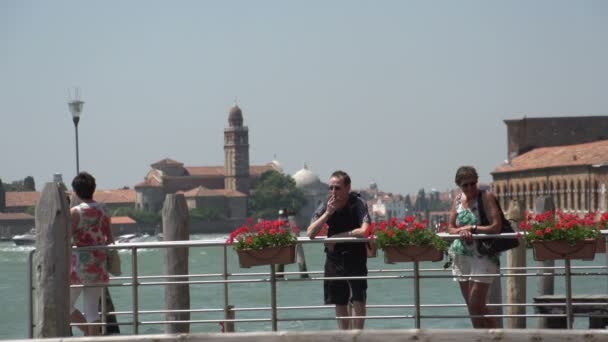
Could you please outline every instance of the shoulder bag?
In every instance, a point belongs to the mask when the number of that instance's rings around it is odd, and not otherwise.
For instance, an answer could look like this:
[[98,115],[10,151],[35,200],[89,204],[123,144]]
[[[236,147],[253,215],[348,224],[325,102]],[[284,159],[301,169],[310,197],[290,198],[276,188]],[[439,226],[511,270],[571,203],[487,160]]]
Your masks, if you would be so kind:
[[[512,238],[496,238],[480,239],[478,243],[478,252],[483,255],[491,256],[499,253],[519,246],[518,238],[514,237]],[[490,225],[484,206],[483,198],[485,191],[481,190],[477,199],[478,208],[480,219],[480,225]],[[494,198],[499,212],[502,223],[501,233],[515,233],[509,221],[505,217],[503,212],[496,198]]]

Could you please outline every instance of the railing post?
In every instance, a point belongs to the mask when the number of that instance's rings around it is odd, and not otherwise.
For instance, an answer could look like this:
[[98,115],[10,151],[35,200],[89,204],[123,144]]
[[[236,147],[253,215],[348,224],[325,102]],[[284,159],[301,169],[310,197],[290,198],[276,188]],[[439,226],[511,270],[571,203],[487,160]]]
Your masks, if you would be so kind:
[[567,325],[567,329],[573,329],[573,321],[572,298],[571,275],[571,267],[570,258],[565,258],[564,262],[566,281],[566,305]]
[[[224,284],[223,282],[224,290],[224,311],[225,319],[234,320],[235,316],[233,309],[235,306],[229,305],[228,282],[227,284],[228,276],[227,247],[224,243],[223,250],[223,274]],[[234,322],[229,322],[225,321],[223,324],[223,332],[235,332],[235,326]]]
[[420,283],[419,272],[419,263],[418,261],[414,261],[414,284],[415,306],[415,325],[416,329],[420,329],[421,325],[420,310],[420,287],[419,281]]
[[34,309],[33,306],[33,298],[34,292],[33,294],[34,289],[33,284],[33,257],[35,250],[33,250],[28,253],[28,264],[27,287],[27,296],[28,318],[28,325],[27,329],[28,333],[28,339],[33,339],[33,323],[34,319],[33,314]]
[[101,300],[101,323],[103,323],[102,328],[101,326],[102,335],[106,335],[107,331],[107,324],[106,326],[107,320],[107,309],[106,302],[107,298],[106,295],[107,291],[107,287],[103,285],[102,289]]
[[277,331],[277,314],[276,291],[276,276],[275,269],[274,265],[270,265],[270,273],[271,295],[271,315],[272,327],[272,331]]
[[133,320],[133,334],[137,335],[139,332],[138,304],[138,286],[137,251],[137,247],[131,247],[132,261],[132,302],[133,310],[132,314]]

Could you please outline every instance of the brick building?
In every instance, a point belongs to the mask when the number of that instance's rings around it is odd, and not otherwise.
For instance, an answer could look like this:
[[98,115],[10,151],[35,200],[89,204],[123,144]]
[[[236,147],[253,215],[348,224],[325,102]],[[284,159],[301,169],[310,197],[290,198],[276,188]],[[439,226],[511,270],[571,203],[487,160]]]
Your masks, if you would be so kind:
[[534,210],[535,199],[542,195],[548,195],[553,197],[556,208],[566,211],[585,211],[606,210],[607,196],[606,187],[608,183],[608,116],[590,117],[526,118],[519,120],[505,120],[508,133],[508,158],[505,164],[498,167],[492,172],[493,180],[493,188],[503,208],[507,209],[510,199],[519,199],[528,210]]
[[250,190],[256,186],[262,174],[266,171],[273,170],[283,172],[277,162],[273,162],[263,165],[250,166],[249,161],[248,127],[243,125],[243,117],[241,109],[235,104],[229,111],[228,120],[228,127],[224,129],[224,150],[225,160],[223,166],[185,166],[180,162],[167,158],[151,164],[151,169],[145,177],[143,182],[135,185],[136,197],[135,202],[136,208],[151,211],[157,211],[161,209],[167,194],[176,193],[184,193],[186,197],[189,208],[212,207],[219,210],[229,219],[246,218],[247,214],[247,200]]

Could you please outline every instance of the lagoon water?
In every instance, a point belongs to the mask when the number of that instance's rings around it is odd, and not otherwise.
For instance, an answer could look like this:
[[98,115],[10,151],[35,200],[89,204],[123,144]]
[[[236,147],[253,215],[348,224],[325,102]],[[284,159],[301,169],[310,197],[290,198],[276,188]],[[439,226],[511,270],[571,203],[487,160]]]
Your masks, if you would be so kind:
[[[0,339],[14,339],[27,337],[27,295],[26,291],[27,257],[31,247],[17,247],[11,242],[0,242],[0,271],[2,275],[0,305]],[[368,305],[412,305],[414,301],[413,279],[378,279],[368,281]],[[277,306],[297,306],[322,305],[322,281],[300,281],[296,275],[288,275],[286,279],[295,280],[277,283]],[[279,318],[297,318],[292,321],[279,322],[278,330],[334,330],[337,324],[332,319],[306,320],[306,317],[333,317],[333,309],[320,308],[308,310],[279,310]],[[266,282],[230,284],[229,288],[229,302],[237,308],[270,307],[270,285]],[[421,280],[421,304],[463,304],[457,284],[450,278],[430,278]],[[190,274],[212,273],[221,274],[223,250],[220,246],[190,249]],[[191,286],[191,308],[196,309],[221,309],[223,305],[223,284],[198,284]],[[159,249],[147,249],[138,251],[139,276],[153,276],[163,274],[163,251]],[[573,277],[573,294],[608,294],[608,276],[603,276]],[[164,305],[164,290],[162,285],[142,285],[139,290],[139,300],[140,310],[162,310]],[[468,318],[442,318],[438,319],[422,319],[422,328],[471,328]],[[321,244],[305,244],[304,249],[309,271],[322,271],[324,257]],[[369,319],[366,323],[366,328],[383,329],[394,328],[414,328],[414,320],[410,318],[393,319]],[[112,287],[111,292],[117,311],[130,311],[132,302],[131,287]],[[154,321],[164,320],[164,314],[140,314],[140,334],[161,333],[165,330],[163,324],[147,324]],[[269,268],[265,266],[246,269],[239,269],[236,253],[228,249],[229,273],[268,273]],[[369,270],[381,270],[412,269],[412,263],[390,265],[384,264],[381,250],[378,258],[369,258],[368,265]],[[463,307],[423,308],[422,315],[463,315],[467,310]],[[367,315],[413,315],[413,308],[370,308]],[[271,322],[237,323],[236,331],[271,331]],[[451,273],[442,270],[443,262],[421,263],[420,269],[434,269],[423,274],[446,275]],[[191,324],[191,332],[217,332],[221,329],[217,323]],[[237,311],[237,318],[270,318],[270,311]],[[573,266],[606,266],[606,255],[598,254],[593,262],[573,261]],[[123,276],[131,275],[131,260],[129,252],[121,251]],[[223,312],[211,313],[192,313],[190,319],[223,319]],[[535,294],[538,277],[530,277],[528,283],[528,303]],[[565,278],[559,277],[555,281],[556,293],[563,294]],[[194,235],[190,239],[226,239],[223,235]],[[580,318],[575,321],[575,328],[587,328],[587,318]],[[412,275],[405,272],[393,272],[373,273],[369,275]],[[230,279],[268,278],[268,275],[239,276]],[[128,314],[118,316],[119,322],[128,322],[132,317]],[[286,266],[286,272],[297,271],[297,264]],[[528,253],[529,266],[535,266],[530,249]],[[129,279],[114,279],[113,284],[127,283]],[[536,327],[536,319],[528,319],[528,327]],[[131,327],[121,326],[122,333],[131,333]],[[139,280],[143,282],[163,281],[158,278]],[[503,278],[503,301],[506,286]],[[532,315],[533,309],[529,306],[527,313]],[[507,264],[503,255],[502,266]],[[198,280],[221,279],[217,277]],[[557,261],[556,266],[564,265]]]

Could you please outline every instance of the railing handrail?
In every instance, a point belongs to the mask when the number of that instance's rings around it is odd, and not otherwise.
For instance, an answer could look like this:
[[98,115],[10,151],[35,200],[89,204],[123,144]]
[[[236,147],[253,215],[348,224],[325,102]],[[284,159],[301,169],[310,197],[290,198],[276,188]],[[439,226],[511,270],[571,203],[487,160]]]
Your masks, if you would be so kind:
[[[200,310],[193,309],[189,312],[216,312],[243,311],[243,308],[228,308],[228,293],[227,286],[231,283],[258,282],[269,282],[274,286],[284,279],[276,279],[273,267],[270,272],[240,273],[229,273],[227,266],[227,250],[230,246],[225,239],[203,239],[198,240],[139,242],[81,247],[74,247],[73,250],[95,250],[128,249],[132,256],[131,264],[133,275],[124,277],[113,277],[112,280],[126,280],[131,282],[118,284],[94,284],[77,286],[133,286],[133,311],[120,311],[120,313],[129,313],[133,315],[133,322],[122,322],[117,325],[129,325],[134,327],[134,333],[138,334],[138,326],[145,324],[169,324],[169,321],[140,322],[138,318],[139,313],[145,314],[149,312],[139,310],[137,287],[145,285],[161,285],[183,283],[183,281],[172,282],[168,281],[142,282],[143,279],[154,278],[173,277],[164,275],[138,277],[137,251],[141,249],[211,247],[223,247],[223,257],[224,269],[223,273],[201,274],[195,276],[204,276],[223,277],[223,280],[204,281],[188,280],[190,284],[205,283],[224,283],[224,308]],[[511,276],[517,277],[542,276],[564,276],[568,278],[574,275],[605,275],[607,272],[583,273],[570,273],[570,266],[568,261],[567,266],[555,267],[517,267],[508,269],[527,270],[539,270],[534,273],[502,273],[478,276],[506,277]],[[413,272],[413,275],[386,276],[345,277],[349,279],[413,279],[417,281],[424,278],[452,278],[447,274],[424,275],[422,271],[448,271],[440,269],[419,269],[416,261],[413,269],[370,270],[370,272]],[[292,320],[276,317],[276,309],[285,310],[285,307],[278,307],[275,302],[270,308],[249,308],[253,310],[273,310],[272,318],[252,319],[231,319],[226,316],[224,319],[194,320],[187,321],[192,323],[233,322],[265,322],[272,321],[274,330],[277,321]],[[335,238],[319,237],[312,239],[305,237],[297,237],[297,244],[324,243],[366,242],[374,239],[353,237]],[[536,314],[512,315],[485,315],[489,317],[569,317],[581,316],[570,311],[569,314],[542,315]],[[526,233],[483,234],[475,234],[472,239],[501,238],[512,238]],[[436,317],[432,315],[422,315],[416,308],[416,315],[390,315],[385,317],[415,318],[418,326],[420,318]],[[266,276],[270,275],[270,279],[251,279],[242,281],[228,278],[242,275],[255,276]],[[560,306],[564,308],[564,304],[526,303],[512,305],[531,306]],[[453,240],[460,237],[454,234],[440,233],[440,237],[447,240]],[[337,279],[333,277],[314,276],[307,280],[317,281],[325,279]],[[542,270],[555,270],[566,269],[565,273],[546,273]],[[28,286],[30,309],[33,284]],[[418,303],[407,307],[432,307]],[[444,317],[474,317],[469,315],[450,315]],[[606,269],[608,266],[589,266],[595,269]],[[572,298],[568,298],[569,306],[578,306],[579,304],[571,303]],[[306,317],[300,319],[313,320],[327,319]],[[280,272],[284,275],[294,274],[303,272]],[[312,274],[318,274],[322,271],[312,271],[303,273]],[[608,235],[608,230],[601,230],[601,235]],[[28,260],[31,275],[32,258]],[[368,319],[376,319],[381,316],[369,316]],[[29,329],[31,338],[32,320],[30,322]],[[171,310],[154,310],[158,312],[168,312]],[[290,308],[308,309],[307,306]],[[512,304],[495,304],[504,307]],[[571,268],[585,268],[585,265]],[[189,275],[174,276],[177,277],[189,277]],[[370,308],[379,307],[370,304]],[[588,305],[598,303],[584,303]],[[276,292],[271,295],[276,297]]]
[[[133,242],[116,244],[88,246],[84,247],[73,247],[73,250],[82,250],[119,249],[142,248],[159,248],[182,247],[199,247],[222,246],[229,245],[226,240],[212,239],[202,239],[200,240],[164,241],[142,242]],[[373,238],[359,237],[345,237],[337,238],[317,237],[313,239],[306,237],[297,237],[297,243],[301,244],[316,243],[325,243],[364,242],[373,241]],[[526,232],[519,232],[517,233],[485,234],[476,234],[471,237],[474,239],[481,239],[496,238],[501,239],[517,237],[526,234]],[[438,233],[438,236],[447,240],[454,240],[459,238],[458,234]],[[601,235],[608,235],[608,230],[600,230]]]

